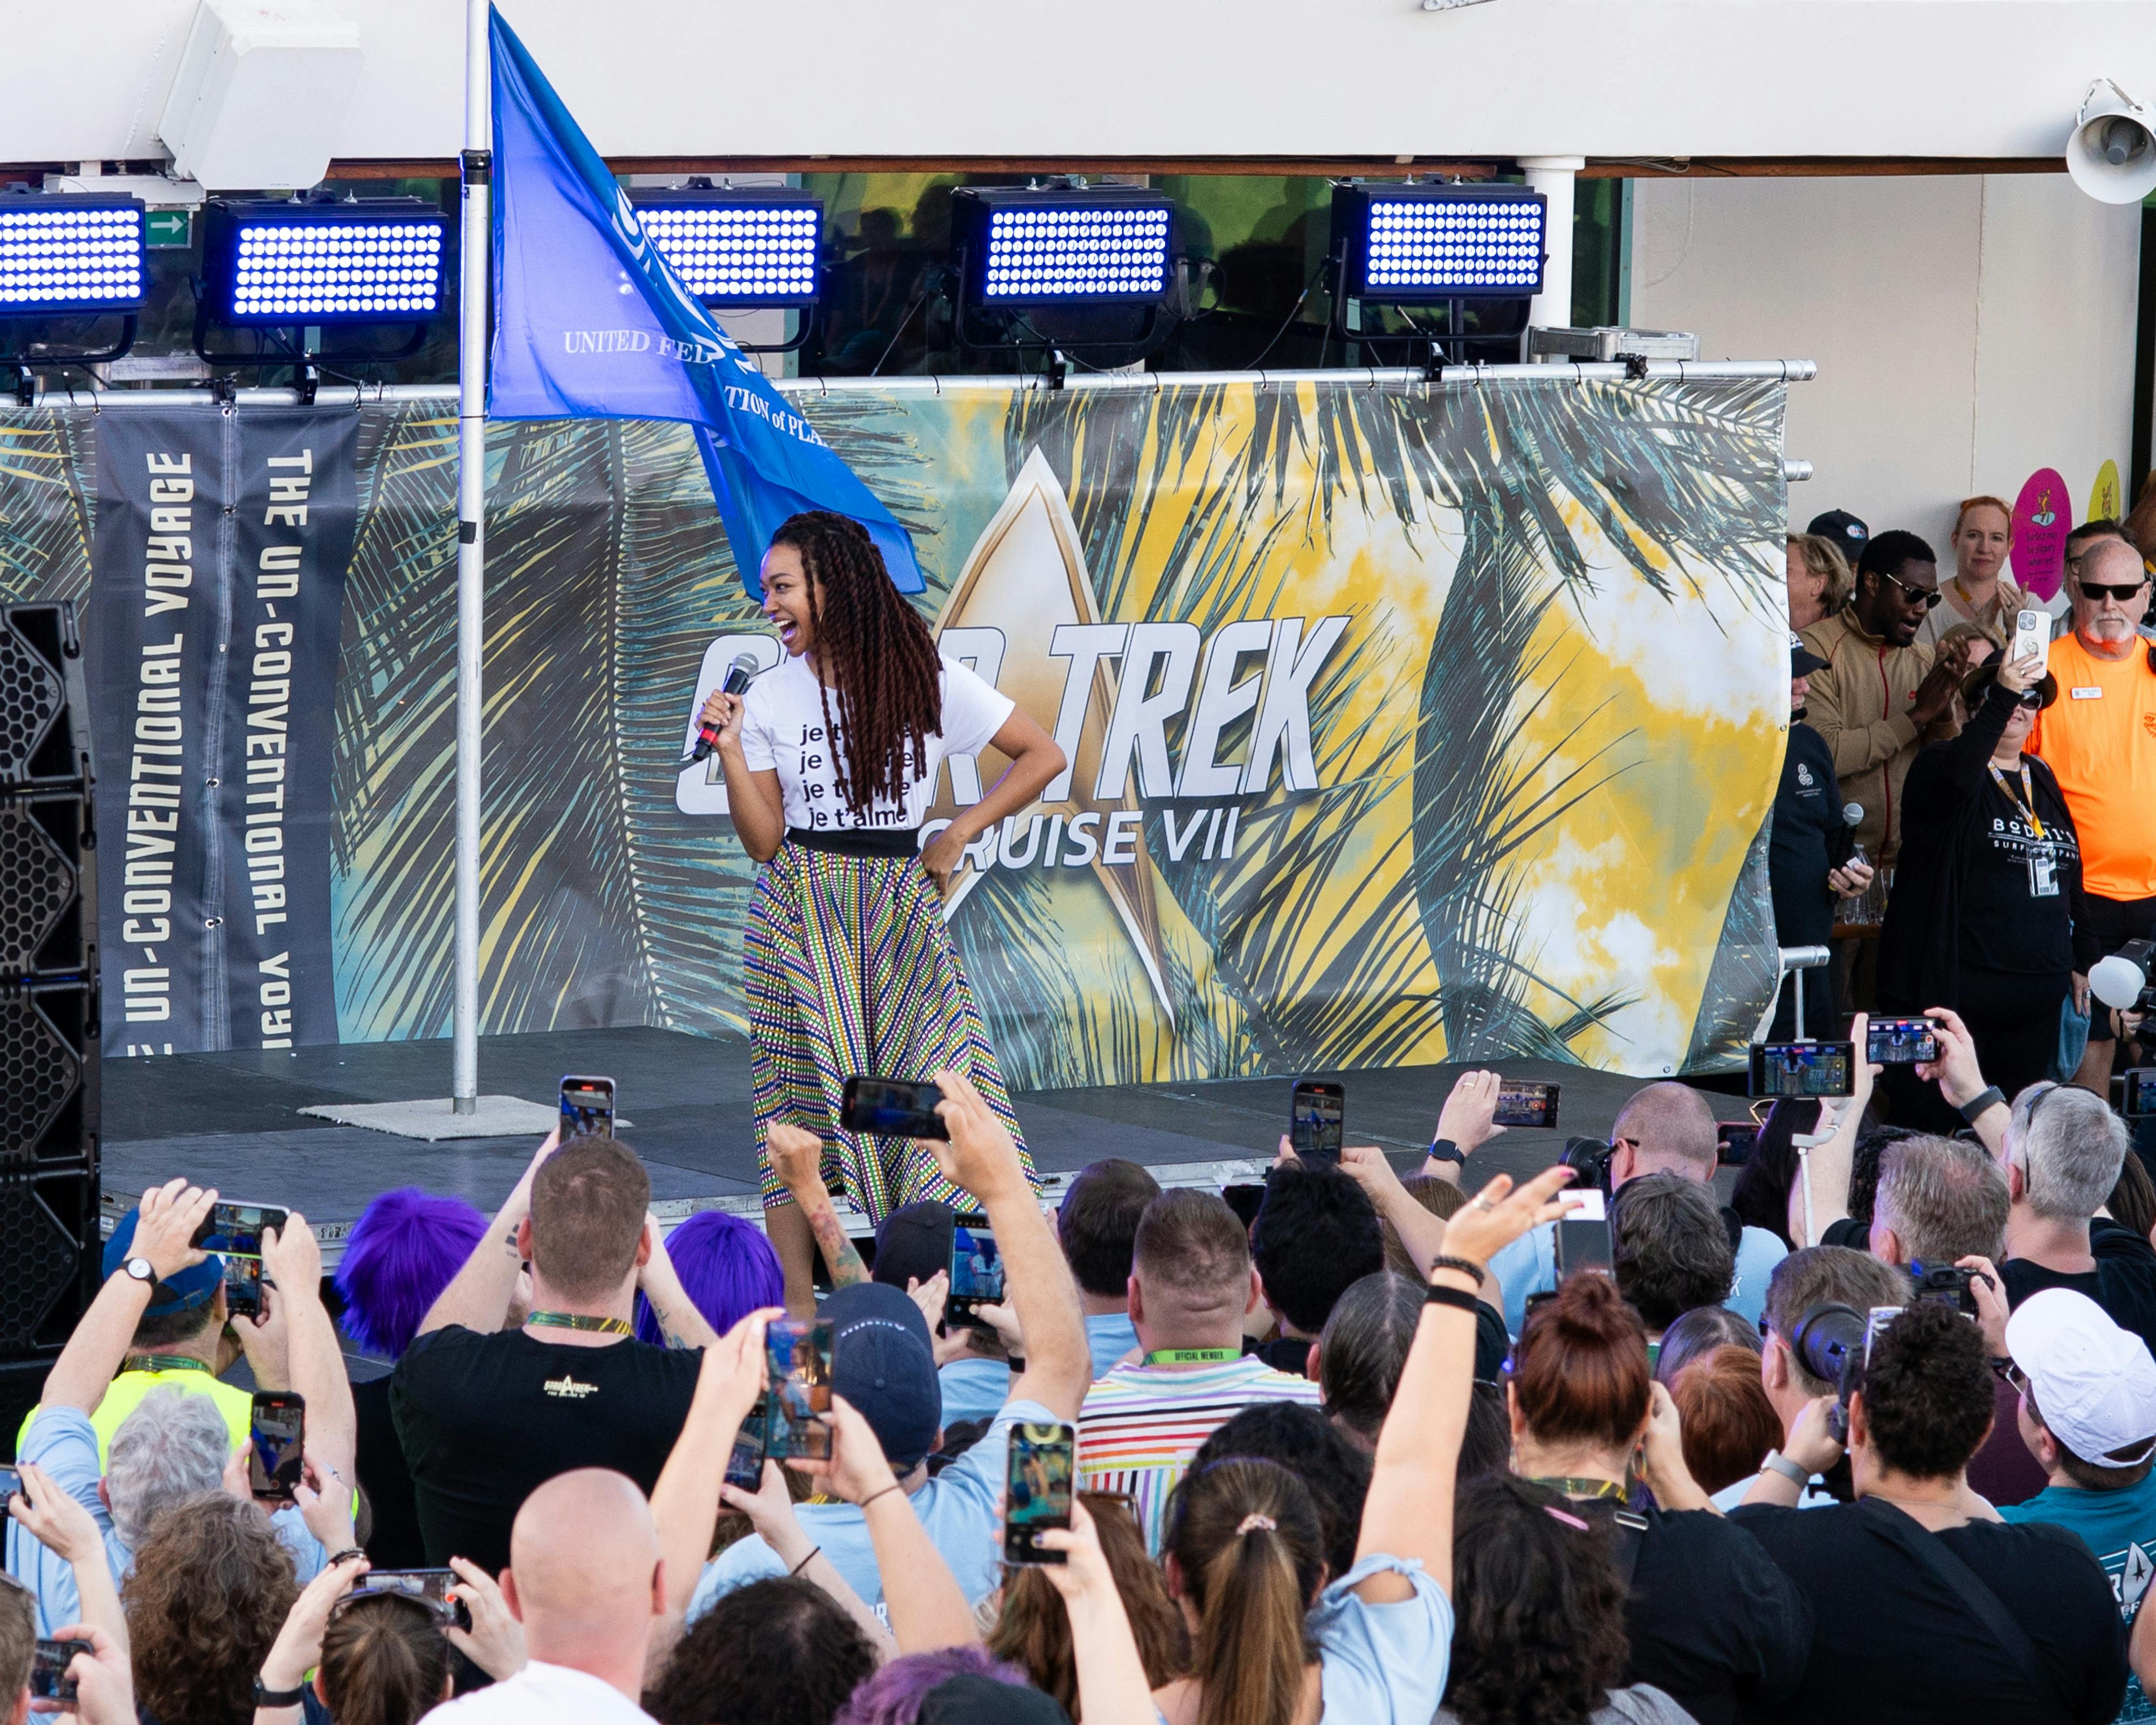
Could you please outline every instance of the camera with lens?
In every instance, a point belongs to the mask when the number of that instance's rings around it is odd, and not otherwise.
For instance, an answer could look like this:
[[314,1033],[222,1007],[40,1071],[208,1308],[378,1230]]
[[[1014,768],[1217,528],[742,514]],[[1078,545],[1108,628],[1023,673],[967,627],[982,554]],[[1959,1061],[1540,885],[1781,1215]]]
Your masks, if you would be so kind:
[[1929,1266],[1912,1260],[1907,1267],[1913,1286],[1913,1299],[1950,1304],[1964,1315],[1974,1319],[1979,1314],[1973,1291],[1974,1281],[1983,1278],[1982,1272],[1948,1265]]
[[1573,1189],[1594,1189],[1607,1192],[1609,1189],[1609,1165],[1614,1154],[1614,1145],[1587,1136],[1569,1137],[1559,1158],[1560,1164],[1574,1171],[1575,1178]]
[[1861,1385],[1867,1317],[1845,1303],[1830,1302],[1807,1308],[1797,1322],[1789,1343],[1810,1378],[1835,1385],[1839,1399],[1829,1420],[1829,1431],[1837,1442],[1847,1443],[1851,1398]]
[[2156,1008],[2156,986],[2151,985],[2150,971],[2156,968],[2156,941],[2137,939],[2126,942],[2118,952],[2100,960],[2088,971],[2091,992],[2103,1004],[2116,1010],[2148,1012]]

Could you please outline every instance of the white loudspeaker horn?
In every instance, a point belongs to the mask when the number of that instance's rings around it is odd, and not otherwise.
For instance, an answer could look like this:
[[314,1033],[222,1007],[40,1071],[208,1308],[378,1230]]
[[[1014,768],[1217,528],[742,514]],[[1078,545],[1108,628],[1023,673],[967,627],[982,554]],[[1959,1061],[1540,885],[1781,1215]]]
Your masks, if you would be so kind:
[[2068,171],[2076,185],[2095,199],[2114,205],[2138,203],[2156,188],[2156,119],[2112,80],[2102,78],[2092,83],[2081,106],[2064,155]]

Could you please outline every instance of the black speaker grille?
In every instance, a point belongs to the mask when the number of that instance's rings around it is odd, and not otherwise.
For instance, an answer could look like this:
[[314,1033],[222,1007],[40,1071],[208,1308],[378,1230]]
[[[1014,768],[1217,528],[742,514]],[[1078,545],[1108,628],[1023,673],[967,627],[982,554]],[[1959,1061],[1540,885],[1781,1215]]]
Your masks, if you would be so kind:
[[80,1063],[27,992],[0,995],[0,1162],[34,1155],[36,1146],[80,1081]]
[[33,755],[65,704],[65,693],[61,680],[50,665],[11,629],[0,628],[0,776],[23,776]]
[[54,839],[33,819],[28,805],[22,803],[0,803],[0,971],[28,969],[34,963],[35,955],[74,898],[77,885],[75,871]]
[[77,1272],[84,1247],[39,1198],[35,1185],[28,1182],[0,1183],[0,1353],[12,1353],[28,1346],[44,1316],[67,1290]]

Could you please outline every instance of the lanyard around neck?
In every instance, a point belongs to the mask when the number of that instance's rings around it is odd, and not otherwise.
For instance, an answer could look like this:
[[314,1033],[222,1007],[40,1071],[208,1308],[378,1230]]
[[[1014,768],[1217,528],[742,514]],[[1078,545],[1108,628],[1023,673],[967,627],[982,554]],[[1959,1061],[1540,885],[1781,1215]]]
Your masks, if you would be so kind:
[[2030,772],[2025,758],[2020,770],[2022,795],[2015,799],[2010,786],[1994,762],[1987,762],[1987,768],[1994,783],[2026,820],[2035,837],[2041,840],[2046,837],[2043,824],[2033,809],[2033,793]]
[[1528,1482],[1545,1486],[1568,1497],[1625,1500],[1627,1496],[1626,1487],[1621,1483],[1607,1480],[1574,1476],[1531,1476]]
[[192,1371],[209,1374],[212,1369],[206,1363],[192,1357],[151,1353],[129,1354],[123,1362],[122,1372]]
[[632,1325],[621,1318],[536,1310],[530,1313],[526,1321],[529,1327],[556,1327],[581,1332],[624,1336],[633,1334]]
[[1168,1348],[1152,1351],[1145,1355],[1143,1363],[1147,1366],[1201,1364],[1232,1362],[1243,1357],[1239,1349],[1223,1348]]

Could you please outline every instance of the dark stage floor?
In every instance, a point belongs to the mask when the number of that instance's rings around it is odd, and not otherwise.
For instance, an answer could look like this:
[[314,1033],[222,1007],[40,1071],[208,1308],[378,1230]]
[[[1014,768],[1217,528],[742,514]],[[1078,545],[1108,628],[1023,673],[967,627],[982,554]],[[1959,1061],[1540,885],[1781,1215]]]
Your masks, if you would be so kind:
[[[300,1208],[319,1226],[332,1262],[346,1229],[377,1193],[406,1183],[460,1194],[490,1211],[513,1185],[533,1146],[523,1138],[474,1139],[431,1144],[306,1117],[297,1111],[319,1103],[384,1101],[448,1094],[450,1045],[430,1041],[107,1060],[103,1068],[104,1180],[109,1215],[123,1209],[146,1185],[182,1174],[236,1196]],[[563,1072],[604,1072],[616,1078],[625,1137],[645,1158],[661,1216],[674,1220],[701,1207],[757,1208],[747,1045],[642,1027],[485,1038],[480,1048],[480,1089],[552,1106]],[[1125,1156],[1153,1167],[1171,1183],[1218,1183],[1249,1175],[1253,1158],[1269,1159],[1286,1117],[1290,1079],[1270,1078],[1024,1093],[1015,1102],[1037,1165],[1045,1175],[1066,1174],[1104,1155]],[[1379,1143],[1404,1164],[1419,1159],[1457,1066],[1433,1065],[1313,1076],[1344,1082],[1350,1141]],[[1547,1167],[1569,1133],[1602,1133],[1641,1080],[1544,1063],[1508,1065],[1507,1076],[1562,1083],[1562,1132],[1511,1131],[1476,1157],[1471,1177]]]

